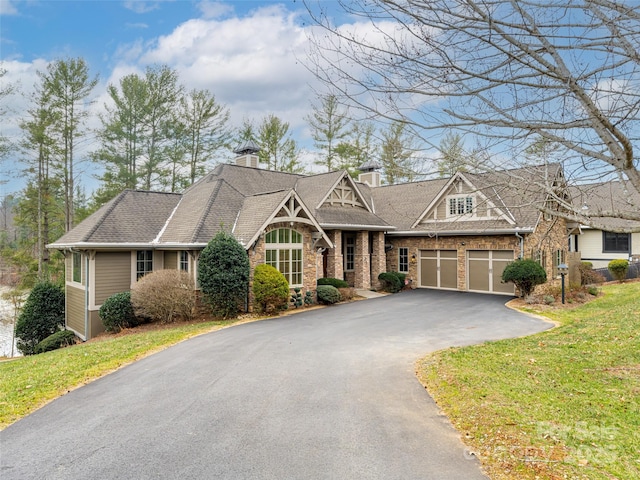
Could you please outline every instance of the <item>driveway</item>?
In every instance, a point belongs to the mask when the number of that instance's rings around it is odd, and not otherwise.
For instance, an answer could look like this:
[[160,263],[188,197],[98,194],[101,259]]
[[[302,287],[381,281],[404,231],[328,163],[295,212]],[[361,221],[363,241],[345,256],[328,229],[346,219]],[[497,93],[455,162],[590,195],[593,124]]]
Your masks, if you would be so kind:
[[0,478],[8,479],[311,479],[486,480],[476,461],[467,459],[460,438],[416,379],[413,364],[422,355],[443,348],[529,334],[547,329],[551,325],[505,308],[506,297],[443,291],[419,290],[238,326],[197,337],[137,362],[62,397],[0,432]]

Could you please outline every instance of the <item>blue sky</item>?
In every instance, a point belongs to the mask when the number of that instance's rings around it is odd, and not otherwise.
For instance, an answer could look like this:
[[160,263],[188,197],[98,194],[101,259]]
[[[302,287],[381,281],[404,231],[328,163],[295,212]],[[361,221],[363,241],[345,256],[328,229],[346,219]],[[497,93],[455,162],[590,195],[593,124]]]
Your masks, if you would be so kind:
[[[41,0],[0,0],[0,59],[8,74],[2,79],[18,88],[15,94],[4,101],[10,112],[2,121],[2,134],[15,139],[19,136],[18,122],[26,110],[37,79],[36,71],[44,71],[48,62],[61,58],[84,57],[92,74],[99,74],[99,83],[93,95],[93,114],[104,110],[107,86],[130,73],[143,73],[146,65],[165,64],[178,71],[182,83],[188,88],[207,88],[230,109],[233,124],[239,126],[244,119],[258,120],[272,113],[289,122],[299,143],[311,147],[311,142],[304,118],[309,113],[317,92],[324,89],[303,65],[307,53],[309,24],[306,20],[306,10],[301,1],[234,1],[228,2],[173,0],[154,1],[92,0],[77,1]],[[0,187],[0,196],[14,192],[23,186],[19,178],[19,157],[4,162],[0,168],[1,179],[11,181]],[[84,173],[80,180],[90,191],[94,185],[90,172],[95,168],[87,163],[79,170]],[[86,156],[96,144],[89,136],[79,153]],[[322,0],[322,6],[338,12],[336,2]],[[88,127],[98,128],[99,124],[94,120]]]

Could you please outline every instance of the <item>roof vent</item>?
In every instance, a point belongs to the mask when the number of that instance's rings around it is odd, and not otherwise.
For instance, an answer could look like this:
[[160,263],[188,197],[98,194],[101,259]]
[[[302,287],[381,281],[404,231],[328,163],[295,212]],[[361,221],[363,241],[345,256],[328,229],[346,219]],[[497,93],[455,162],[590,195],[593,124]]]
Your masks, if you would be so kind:
[[252,140],[248,140],[233,151],[237,155],[236,160],[236,165],[254,168],[259,168],[259,160],[258,153],[260,149]]

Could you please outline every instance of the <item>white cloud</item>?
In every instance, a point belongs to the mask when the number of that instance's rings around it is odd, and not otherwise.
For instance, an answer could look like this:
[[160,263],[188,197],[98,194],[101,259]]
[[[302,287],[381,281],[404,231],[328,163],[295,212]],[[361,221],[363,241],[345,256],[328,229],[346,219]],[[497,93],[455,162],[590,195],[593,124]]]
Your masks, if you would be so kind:
[[159,2],[152,2],[140,0],[128,0],[124,2],[124,7],[136,13],[140,14],[149,12],[155,10],[159,8]]
[[197,6],[201,13],[203,18],[207,19],[211,19],[218,18],[222,17],[233,12],[234,10],[233,6],[222,2],[206,0],[202,0]]
[[139,22],[140,23],[127,23],[125,24],[126,28],[133,29],[148,29],[149,27],[149,25],[148,24]]
[[7,15],[17,15],[18,11],[12,0],[0,0],[0,16]]
[[234,122],[239,125],[243,118],[259,119],[269,113],[275,113],[294,127],[302,125],[313,95],[310,85],[316,81],[300,60],[306,55],[307,37],[303,28],[296,23],[296,16],[278,4],[255,10],[243,18],[234,17],[225,19],[194,19],[184,22],[167,35],[159,37],[151,44],[138,44],[120,49],[121,65],[134,63],[142,68],[154,64],[166,64],[178,71],[182,82],[189,88],[208,89],[215,94],[217,99],[230,108]]

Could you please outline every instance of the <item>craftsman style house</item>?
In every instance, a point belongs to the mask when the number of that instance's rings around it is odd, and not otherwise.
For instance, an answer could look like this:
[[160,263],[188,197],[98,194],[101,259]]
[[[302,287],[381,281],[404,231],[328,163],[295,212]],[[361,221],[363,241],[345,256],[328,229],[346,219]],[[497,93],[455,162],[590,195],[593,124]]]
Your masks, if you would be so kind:
[[[380,186],[380,175],[373,164],[363,164],[359,181],[354,181],[345,170],[307,176],[259,169],[256,149],[251,145],[237,151],[236,165],[221,164],[181,194],[126,190],[47,248],[62,250],[66,258],[66,327],[87,340],[104,329],[97,313],[103,301],[114,293],[128,290],[143,274],[160,269],[179,269],[190,273],[196,279],[200,252],[220,229],[231,232],[247,251],[252,271],[256,265],[267,262],[280,270],[291,286],[313,291],[320,276],[342,278],[358,289],[378,288],[378,274],[391,270],[405,272],[409,286],[514,295],[513,285],[500,283],[501,273],[507,263],[522,256],[537,258],[552,275],[556,265],[562,262],[568,245],[565,221],[542,216],[534,206],[545,201],[544,193],[536,190],[524,179],[499,189],[497,174],[458,173],[449,179],[437,179],[400,185]],[[559,189],[563,184],[561,171],[556,167],[539,167],[558,180]]]

